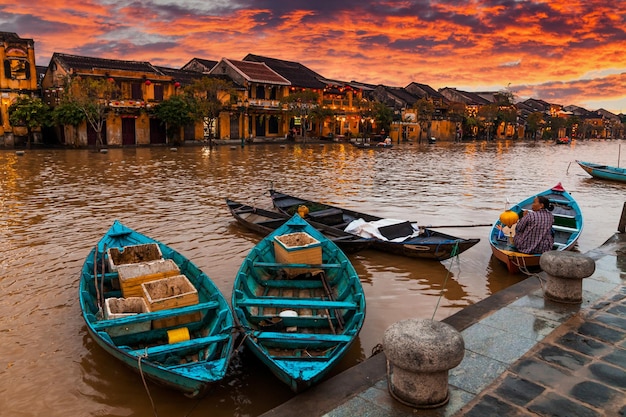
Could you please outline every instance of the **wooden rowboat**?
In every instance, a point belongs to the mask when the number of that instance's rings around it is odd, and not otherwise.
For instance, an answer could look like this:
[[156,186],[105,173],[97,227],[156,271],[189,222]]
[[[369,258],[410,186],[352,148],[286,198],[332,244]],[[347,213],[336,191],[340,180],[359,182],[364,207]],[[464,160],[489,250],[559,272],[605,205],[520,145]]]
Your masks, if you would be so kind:
[[[231,214],[239,224],[264,236],[266,236],[284,224],[290,217],[286,214],[239,203],[229,199],[225,199]],[[373,244],[373,240],[365,238],[330,227],[320,223],[308,222],[336,244],[346,253],[352,253],[369,248]]]
[[[553,250],[571,250],[575,245],[583,229],[583,220],[580,208],[572,196],[559,183],[554,187],[529,197],[509,209],[514,212],[520,217],[523,210],[530,210],[535,196],[544,196],[549,199],[554,207],[552,213],[554,220],[553,230],[554,236],[554,243]],[[490,234],[490,243],[493,254],[496,258],[505,263],[510,273],[517,273],[521,269],[525,271],[539,268],[540,254],[528,254],[517,252],[512,243],[512,238],[506,234],[504,224],[498,219],[492,227]]]
[[595,178],[622,182],[626,182],[626,168],[622,168],[588,162],[580,161],[577,160],[578,165],[585,171]]
[[216,382],[225,377],[233,347],[234,320],[227,301],[207,275],[188,259],[170,247],[133,230],[116,221],[89,253],[82,268],[79,286],[79,297],[82,314],[87,326],[87,331],[97,344],[114,357],[149,379],[182,392],[189,397],[201,396]]
[[345,254],[332,242],[298,215],[294,216],[258,243],[245,258],[236,276],[232,297],[232,304],[236,320],[244,332],[244,343],[277,377],[295,392],[299,392],[318,382],[342,359],[358,336],[365,317],[365,297],[358,275]]
[[[466,239],[457,237],[426,228],[419,228],[419,233],[414,224],[409,221],[398,221],[394,224],[379,227],[371,237],[375,240],[371,248],[403,256],[441,261],[457,255],[477,244],[480,239]],[[362,213],[296,197],[279,192],[272,189],[270,193],[275,207],[280,211],[286,214],[291,215],[297,212],[300,206],[305,206],[308,213],[305,218],[344,231],[349,224],[360,219],[367,223],[384,223],[386,219],[380,216]]]

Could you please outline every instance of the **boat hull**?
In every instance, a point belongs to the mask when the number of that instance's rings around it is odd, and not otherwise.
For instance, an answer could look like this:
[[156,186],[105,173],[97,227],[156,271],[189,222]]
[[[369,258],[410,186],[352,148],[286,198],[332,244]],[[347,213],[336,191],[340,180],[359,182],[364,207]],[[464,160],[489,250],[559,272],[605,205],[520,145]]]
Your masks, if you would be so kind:
[[[400,240],[385,240],[374,237],[373,249],[401,256],[439,261],[445,260],[464,252],[478,243],[481,239],[466,239],[457,237],[426,228],[420,228],[420,235]],[[290,215],[296,212],[302,204],[308,208],[307,220],[313,219],[318,223],[322,223],[342,231],[352,221],[362,219],[366,222],[374,222],[383,220],[382,217],[341,208],[288,195],[271,189],[270,194],[276,208],[283,213]],[[414,227],[409,224],[409,228]]]
[[[557,183],[557,186],[534,195],[511,207],[510,210],[521,216],[522,211],[531,209],[534,198],[541,195],[549,199],[554,207],[553,214],[554,220],[553,231],[555,244],[552,250],[570,250],[574,248],[583,229],[583,220],[580,208],[574,198]],[[506,265],[509,272],[513,274],[523,271],[531,271],[539,268],[541,254],[527,254],[516,251],[512,243],[512,238],[502,232],[506,226],[498,219],[492,227],[490,234],[490,245],[494,256]]]
[[[239,203],[229,199],[225,199],[231,214],[240,225],[265,237],[289,220],[289,216],[285,214]],[[310,222],[310,224],[339,246],[345,253],[355,253],[370,248],[375,242],[371,239],[361,238],[352,234],[335,229],[321,223]]]
[[[300,392],[319,382],[345,355],[357,338],[365,318],[365,297],[358,275],[344,253],[335,244],[296,214],[290,220],[267,236],[254,247],[243,262],[235,280],[231,302],[237,323],[245,331],[244,340],[245,346],[281,381],[287,385],[295,392]],[[314,242],[311,247],[301,248],[288,255],[296,257],[295,262],[277,258],[277,253],[282,253],[276,246],[275,239],[303,234]],[[309,262],[300,257],[310,258]]]
[[[212,281],[192,262],[169,246],[141,234],[115,221],[113,225],[88,255],[81,271],[79,287],[79,299],[82,313],[89,334],[95,342],[109,354],[149,380],[179,391],[190,397],[201,396],[226,375],[234,343],[233,339],[234,319],[226,300]],[[164,298],[153,304],[146,310],[123,314],[113,314],[110,302],[130,300],[130,296],[124,298],[124,291],[141,291],[144,287],[138,282],[175,286],[185,284],[190,284],[189,293],[178,298]],[[133,247],[144,247],[158,248],[159,257],[143,262],[147,253],[140,254],[137,259],[116,267],[111,260],[114,249],[123,254]],[[150,268],[161,262],[176,268],[170,273],[160,272],[141,276],[122,282],[120,273],[125,268]],[[134,280],[137,279],[137,286],[122,286]],[[147,298],[133,293],[134,300]],[[177,336],[182,330],[186,337]],[[197,292],[197,300],[192,296]]]
[[622,182],[626,182],[626,168],[621,168],[581,161],[576,161],[581,168],[590,175],[595,178],[606,180]]

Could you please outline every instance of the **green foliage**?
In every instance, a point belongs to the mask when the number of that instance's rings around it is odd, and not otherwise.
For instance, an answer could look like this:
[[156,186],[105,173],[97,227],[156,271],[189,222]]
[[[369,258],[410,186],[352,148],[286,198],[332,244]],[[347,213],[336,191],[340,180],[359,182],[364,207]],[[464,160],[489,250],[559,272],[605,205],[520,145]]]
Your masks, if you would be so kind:
[[153,113],[159,120],[160,118],[162,124],[165,123],[168,137],[173,139],[182,126],[188,125],[194,121],[194,108],[188,97],[176,95],[160,103],[154,108]]
[[230,98],[236,94],[234,87],[231,82],[218,78],[204,77],[195,80],[192,84],[186,87],[184,91],[191,105],[195,118],[200,120],[204,118],[214,119],[218,117],[225,105],[230,104]]
[[52,123],[52,113],[50,107],[39,98],[35,97],[22,96],[17,98],[15,102],[11,104],[8,110],[9,114],[9,121],[12,126],[20,126],[28,128],[31,133],[33,129],[40,128],[44,126],[50,126]]
[[379,102],[375,102],[373,108],[373,115],[377,125],[379,127],[389,133],[391,124],[393,120],[393,113],[391,109],[383,103]]
[[63,125],[78,126],[81,122],[85,120],[86,116],[82,109],[76,103],[72,101],[65,100],[55,107],[52,113],[53,119],[55,123],[59,125]]
[[232,100],[236,95],[236,91],[232,83],[223,79],[206,76],[196,80],[189,86],[185,87],[184,92],[191,107],[193,120],[205,121],[208,125],[211,132],[213,129],[213,121],[217,119],[220,113],[225,107],[230,106]]
[[107,115],[110,110],[109,102],[119,94],[119,88],[115,83],[105,79],[75,77],[70,83],[63,99],[75,106],[83,112],[88,122],[97,134],[97,140],[98,146],[103,145],[102,136],[102,131]]

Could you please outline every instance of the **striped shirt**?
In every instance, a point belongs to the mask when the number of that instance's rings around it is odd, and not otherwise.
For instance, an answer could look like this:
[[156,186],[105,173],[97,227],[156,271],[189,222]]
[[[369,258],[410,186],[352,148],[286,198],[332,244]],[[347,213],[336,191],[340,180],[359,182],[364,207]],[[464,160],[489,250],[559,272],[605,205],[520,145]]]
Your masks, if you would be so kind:
[[554,219],[550,211],[546,209],[542,209],[537,211],[529,211],[523,216],[517,224],[515,229],[514,244],[519,252],[531,254],[539,254],[551,250],[554,242],[554,238],[552,234],[552,227]]

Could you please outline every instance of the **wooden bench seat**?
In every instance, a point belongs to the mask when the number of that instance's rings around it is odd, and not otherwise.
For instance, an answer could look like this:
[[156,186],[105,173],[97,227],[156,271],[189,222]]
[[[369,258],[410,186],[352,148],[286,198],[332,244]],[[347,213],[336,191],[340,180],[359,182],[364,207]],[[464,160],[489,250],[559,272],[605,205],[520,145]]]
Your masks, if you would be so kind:
[[200,303],[193,305],[158,311],[145,313],[136,314],[124,317],[98,321],[90,323],[96,331],[102,331],[112,327],[123,326],[135,324],[153,320],[166,318],[193,313],[205,310],[218,308],[219,304],[217,301],[208,301],[210,302]]
[[231,336],[228,334],[220,334],[218,335],[198,338],[171,344],[166,344],[128,351],[128,353],[135,356],[142,356],[147,354],[148,356],[178,351],[194,347],[201,347],[210,344],[226,341]]
[[292,299],[270,297],[266,298],[248,298],[235,302],[240,306],[250,306],[267,307],[297,309],[313,309],[317,310],[322,309],[357,309],[356,303],[343,301],[333,301],[314,299]]
[[336,334],[300,333],[263,332],[255,332],[250,336],[262,341],[267,341],[271,340],[284,341],[313,342],[322,342],[345,343],[350,342],[354,338],[350,335]]
[[287,268],[314,269],[324,269],[341,268],[343,264],[311,264],[289,263],[290,264],[283,263],[261,262],[254,262],[252,267],[275,268],[280,268],[278,269]]

